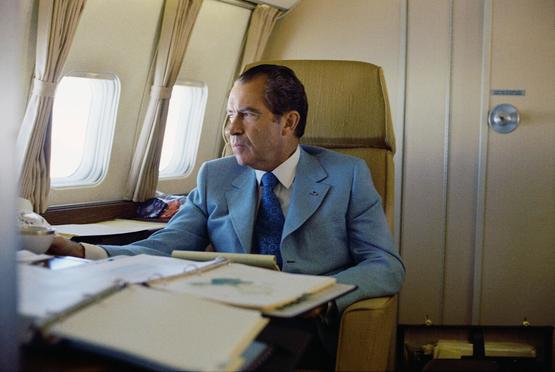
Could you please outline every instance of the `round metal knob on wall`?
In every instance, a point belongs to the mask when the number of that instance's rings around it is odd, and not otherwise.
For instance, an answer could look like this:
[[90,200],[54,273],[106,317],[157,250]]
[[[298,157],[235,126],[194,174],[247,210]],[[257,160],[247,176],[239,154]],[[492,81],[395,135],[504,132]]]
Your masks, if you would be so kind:
[[499,104],[493,108],[490,112],[488,119],[489,126],[497,132],[505,134],[514,131],[517,127],[520,120],[520,116],[518,110],[513,105],[509,104]]

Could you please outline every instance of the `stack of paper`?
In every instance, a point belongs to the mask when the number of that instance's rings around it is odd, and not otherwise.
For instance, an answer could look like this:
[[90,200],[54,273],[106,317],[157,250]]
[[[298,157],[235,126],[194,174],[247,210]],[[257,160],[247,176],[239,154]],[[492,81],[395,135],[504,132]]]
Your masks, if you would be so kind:
[[[488,357],[511,357],[532,358],[536,358],[536,351],[533,346],[525,343],[497,341],[487,341],[484,343],[485,355]],[[473,344],[465,340],[439,340],[433,349],[433,357],[436,359],[459,359],[465,356],[473,356]]]
[[83,275],[77,272],[72,272],[66,273],[67,270],[50,270],[41,267],[26,265],[19,265],[18,269],[19,283],[18,311],[21,315],[42,320],[46,320],[53,317],[70,310],[79,305],[84,301],[114,287],[113,281],[88,275]]
[[142,283],[152,279],[189,274],[219,265],[219,261],[196,262],[157,256],[139,255],[135,256],[122,256],[75,267],[59,270],[50,270],[40,267],[25,265],[19,265],[19,314],[43,320],[58,316],[64,312],[71,310],[85,301],[89,301],[100,294],[124,283]]
[[143,365],[158,369],[193,370],[209,371],[222,370],[237,370],[243,363],[240,355],[268,322],[255,311],[235,308],[200,299],[193,296],[172,294],[139,286],[130,286],[95,303],[55,323],[48,331],[49,335],[59,336],[126,359],[133,359]]
[[[243,366],[240,356],[269,320],[262,318],[260,311],[271,313],[283,306],[300,301],[316,307],[318,300],[303,301],[312,294],[326,293],[325,301],[338,295],[334,278],[328,277],[285,273],[233,263],[221,258],[203,263],[168,257],[138,255],[116,257],[66,269],[52,270],[23,264],[19,264],[20,295],[19,312],[34,319],[46,334],[63,338],[158,369],[199,370],[235,370]],[[302,307],[286,315],[297,314],[308,309]],[[129,283],[144,283],[150,287],[132,285]],[[343,294],[354,286],[340,289]]]

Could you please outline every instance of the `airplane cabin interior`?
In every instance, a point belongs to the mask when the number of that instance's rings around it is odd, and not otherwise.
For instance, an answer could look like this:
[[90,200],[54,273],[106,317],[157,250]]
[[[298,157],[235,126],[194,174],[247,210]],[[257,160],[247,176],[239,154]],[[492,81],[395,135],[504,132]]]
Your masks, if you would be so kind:
[[[163,230],[201,188],[208,165],[232,155],[228,98],[240,73],[256,66],[271,64],[289,67],[304,85],[308,102],[306,130],[300,141],[303,148],[320,148],[358,159],[370,170],[372,189],[379,197],[394,250],[404,264],[404,281],[399,292],[359,299],[338,310],[332,369],[339,371],[555,371],[553,332],[555,317],[555,0],[3,0],[0,4],[0,105],[3,116],[0,164],[0,232],[3,242],[0,252],[0,371],[72,369],[304,370],[297,364],[311,337],[282,325],[323,307],[321,318],[358,289],[332,276],[279,272],[273,259],[219,255],[217,244],[207,244],[201,256],[116,256],[97,261],[68,257],[43,256],[60,235],[82,247],[133,244]],[[287,287],[287,303],[253,304],[209,290],[213,287],[242,288],[257,300],[278,288]],[[319,230],[334,230],[348,219],[319,219]],[[243,279],[220,278],[215,274],[244,268]],[[307,198],[332,198],[333,192],[312,188]],[[124,280],[107,271],[117,265]]]

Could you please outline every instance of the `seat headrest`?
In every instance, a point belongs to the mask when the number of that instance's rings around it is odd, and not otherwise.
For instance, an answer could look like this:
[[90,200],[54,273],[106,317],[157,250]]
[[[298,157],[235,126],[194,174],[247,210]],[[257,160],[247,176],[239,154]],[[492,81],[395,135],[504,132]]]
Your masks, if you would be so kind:
[[343,148],[366,147],[381,148],[395,152],[395,143],[388,99],[382,68],[369,63],[352,61],[304,60],[273,60],[271,61],[260,61],[246,66],[245,69],[261,64],[275,64],[287,66],[293,70],[304,85],[307,95],[309,106],[306,130],[302,139],[302,143],[332,148]]

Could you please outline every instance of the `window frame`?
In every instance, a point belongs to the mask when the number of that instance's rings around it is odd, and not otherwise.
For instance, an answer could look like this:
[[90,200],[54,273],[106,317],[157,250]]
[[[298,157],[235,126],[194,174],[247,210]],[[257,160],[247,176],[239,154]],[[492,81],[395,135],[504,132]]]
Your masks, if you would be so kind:
[[[112,151],[115,128],[117,124],[117,116],[121,94],[121,82],[117,74],[110,72],[94,72],[72,71],[64,74],[60,82],[66,77],[105,80],[96,90],[103,90],[105,94],[112,90],[111,97],[106,94],[97,95],[92,92],[89,113],[85,130],[85,141],[81,161],[73,173],[66,177],[60,178],[50,177],[51,189],[83,188],[96,186],[104,180],[108,173],[109,163]],[[52,127],[54,124],[54,107],[52,113]],[[89,125],[92,123],[99,123],[96,125]]]
[[[209,90],[206,82],[195,80],[190,80],[180,80],[175,83],[172,89],[172,95],[168,109],[168,119],[171,108],[172,102],[174,98],[173,90],[177,87],[188,87],[201,88],[200,95],[198,99],[199,105],[196,107],[191,107],[188,113],[189,119],[193,117],[198,119],[195,126],[189,120],[182,126],[178,128],[178,133],[181,137],[181,144],[175,147],[186,149],[186,151],[176,152],[169,161],[169,165],[164,168],[159,168],[159,181],[167,181],[183,179],[189,176],[194,168],[198,154],[198,150],[204,125],[206,109],[208,101]],[[164,136],[165,141],[167,133],[167,121]],[[162,161],[163,144],[162,146],[160,157]],[[183,114],[181,112],[180,119]],[[166,170],[170,167],[170,171]]]

